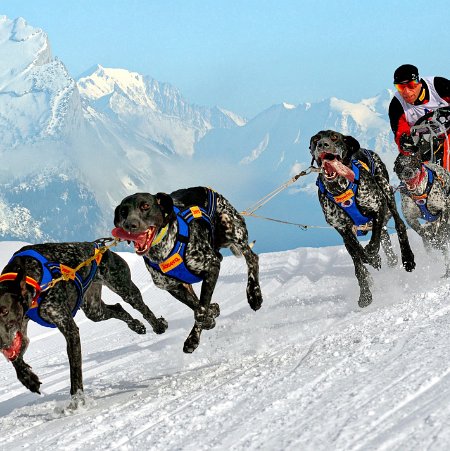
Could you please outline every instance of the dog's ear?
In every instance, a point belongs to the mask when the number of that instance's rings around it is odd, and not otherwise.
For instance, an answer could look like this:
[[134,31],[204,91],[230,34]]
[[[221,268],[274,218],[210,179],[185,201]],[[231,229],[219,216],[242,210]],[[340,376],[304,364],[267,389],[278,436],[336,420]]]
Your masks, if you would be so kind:
[[17,292],[23,297],[25,297],[27,293],[26,279],[25,270],[22,266],[17,266],[16,270],[17,274],[16,278],[14,282],[15,283]]
[[316,147],[316,143],[320,140],[321,136],[321,132],[316,133],[318,134],[313,135],[310,139],[310,144],[309,146],[310,152],[313,156],[314,155],[315,147]]
[[349,153],[352,154],[353,154],[360,149],[360,143],[353,137],[349,135],[343,135],[343,140],[345,144],[347,147]]
[[166,220],[171,213],[173,213],[173,200],[171,196],[165,193],[156,193],[156,200],[163,214],[164,219]]
[[311,137],[310,142],[309,148],[312,159],[311,160],[310,166],[313,166],[315,161],[316,161],[315,154],[315,150],[317,142],[320,140],[320,132],[315,135]]
[[115,227],[119,227],[121,223],[121,218],[120,211],[121,205],[119,205],[115,208],[114,215],[114,223]]

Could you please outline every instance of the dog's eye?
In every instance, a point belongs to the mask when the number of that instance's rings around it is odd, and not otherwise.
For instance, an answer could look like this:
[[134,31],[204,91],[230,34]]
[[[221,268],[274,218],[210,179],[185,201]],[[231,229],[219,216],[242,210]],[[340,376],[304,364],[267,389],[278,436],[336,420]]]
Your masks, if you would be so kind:
[[121,208],[120,208],[119,212],[121,217],[122,217],[126,218],[128,213],[128,208],[124,207],[123,207]]
[[1,306],[0,309],[0,316],[7,316],[9,312],[7,308],[3,306]]
[[150,205],[147,203],[143,203],[142,205],[141,203],[140,209],[144,211],[148,210],[150,209]]
[[333,133],[330,137],[330,139],[334,142],[338,141],[339,137],[338,135],[334,134]]
[[314,136],[312,139],[312,143],[314,143],[314,144],[318,142],[320,140],[320,136],[318,135]]

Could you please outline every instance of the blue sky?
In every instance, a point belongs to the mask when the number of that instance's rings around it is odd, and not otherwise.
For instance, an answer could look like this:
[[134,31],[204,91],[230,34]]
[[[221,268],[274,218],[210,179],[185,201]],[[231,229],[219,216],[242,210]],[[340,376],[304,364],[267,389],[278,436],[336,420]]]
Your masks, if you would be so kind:
[[54,55],[63,61],[74,78],[97,63],[107,67],[122,67],[175,85],[190,102],[206,106],[218,105],[250,118],[273,104],[285,101],[294,104],[317,101],[332,96],[351,101],[373,96],[392,84],[392,73],[397,66],[406,62],[418,65],[421,75],[440,75],[450,78],[450,60],[448,46],[448,1],[438,0],[427,3],[422,1],[310,0],[228,0],[89,0],[68,1],[60,0],[0,0],[0,13],[12,18],[24,17],[30,25],[44,29],[49,36]]

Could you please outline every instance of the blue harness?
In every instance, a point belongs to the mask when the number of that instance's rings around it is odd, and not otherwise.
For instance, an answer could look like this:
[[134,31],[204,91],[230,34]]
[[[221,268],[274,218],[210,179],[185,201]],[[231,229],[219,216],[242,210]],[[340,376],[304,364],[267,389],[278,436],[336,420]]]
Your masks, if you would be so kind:
[[433,222],[440,218],[441,214],[433,215],[429,210],[427,206],[428,196],[432,188],[435,178],[435,173],[430,168],[425,165],[423,165],[427,171],[428,177],[427,184],[424,192],[421,196],[412,195],[403,184],[401,187],[401,192],[409,196],[413,200],[420,210],[421,218],[428,222]]
[[[42,255],[34,250],[30,249],[14,254],[10,260],[10,262],[16,257],[30,257],[36,260],[41,264],[42,274],[41,280],[38,281],[41,287],[45,286],[55,278],[59,277],[61,274],[61,264],[57,262],[50,262]],[[90,272],[84,280],[79,273],[75,273],[75,277],[73,281],[77,290],[78,296],[76,304],[72,311],[72,316],[74,317],[82,304],[84,295],[86,291],[89,287],[97,271],[98,267],[97,261],[93,260],[91,266]],[[46,321],[40,316],[39,309],[41,302],[45,297],[45,293],[44,291],[27,311],[26,314],[30,319],[41,325],[46,327],[55,328],[55,325]],[[96,249],[100,246],[96,243],[93,243]]]
[[148,256],[143,257],[146,265],[163,274],[178,281],[189,284],[201,282],[203,278],[191,272],[187,267],[185,263],[185,258],[186,248],[189,241],[189,224],[195,219],[203,220],[208,226],[210,230],[210,235],[211,243],[213,240],[213,218],[216,210],[217,202],[217,195],[215,191],[208,189],[208,196],[207,209],[196,206],[190,207],[182,211],[178,208],[174,206],[178,227],[176,241],[169,255],[163,262],[157,263],[150,260]]
[[[360,169],[365,167],[357,160],[352,160],[352,170],[355,175],[354,181],[349,183],[345,190],[340,195],[333,195],[327,190],[320,176],[317,177],[316,183],[321,193],[326,195],[326,197],[341,208],[350,218],[354,224],[354,225],[359,226],[367,224],[371,222],[373,218],[366,216],[362,214],[356,202],[356,198],[359,184],[360,174]],[[370,160],[370,172],[372,176],[374,173],[374,161],[369,152],[365,152]],[[357,235],[360,236],[367,234],[367,231],[357,230]]]

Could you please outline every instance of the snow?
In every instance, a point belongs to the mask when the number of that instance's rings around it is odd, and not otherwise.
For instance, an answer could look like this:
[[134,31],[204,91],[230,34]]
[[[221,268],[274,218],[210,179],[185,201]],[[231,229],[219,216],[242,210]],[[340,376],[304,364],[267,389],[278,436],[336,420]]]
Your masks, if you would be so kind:
[[288,110],[295,109],[296,107],[295,105],[285,102],[282,103],[282,104],[284,108]]
[[[417,237],[411,236],[418,267],[414,273],[407,273],[401,268],[372,270],[374,303],[366,309],[357,308],[358,289],[351,261],[343,247],[302,248],[260,255],[260,272],[264,303],[262,309],[255,313],[248,307],[245,297],[246,270],[244,261],[231,256],[224,258],[214,298],[222,308],[215,329],[203,333],[200,347],[191,355],[182,354],[182,346],[193,322],[192,314],[187,308],[153,285],[141,259],[130,253],[122,253],[130,265],[133,278],[151,309],[168,320],[169,328],[164,335],[134,335],[124,324],[112,321],[92,324],[80,312],[76,318],[82,341],[86,405],[70,413],[65,408],[69,401],[69,372],[64,340],[59,332],[30,324],[31,345],[25,357],[43,382],[41,396],[29,392],[17,381],[12,366],[4,360],[0,363],[0,449],[130,450],[137,449],[168,450],[254,450],[402,450],[447,449],[450,442],[450,367],[448,361],[448,343],[450,336],[450,283],[440,278],[444,270],[440,254],[425,254]],[[2,263],[21,245],[16,242],[1,242],[0,246]],[[117,302],[117,297],[105,289],[105,302]]]
[[389,130],[389,124],[378,114],[371,108],[371,102],[375,103],[378,98],[369,99],[365,99],[359,103],[352,103],[332,97],[330,100],[330,107],[331,109],[341,113],[344,117],[349,116],[360,126],[363,131],[369,134],[369,136],[380,133],[380,130]]

